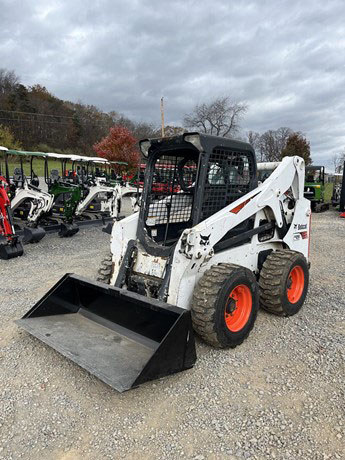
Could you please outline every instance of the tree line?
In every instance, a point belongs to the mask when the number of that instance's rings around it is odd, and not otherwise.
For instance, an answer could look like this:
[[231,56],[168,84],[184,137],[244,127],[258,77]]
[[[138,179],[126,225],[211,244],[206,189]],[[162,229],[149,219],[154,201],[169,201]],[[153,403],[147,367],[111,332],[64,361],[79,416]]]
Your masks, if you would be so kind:
[[129,129],[136,138],[151,137],[157,134],[157,130],[151,123],[137,123],[127,118],[115,111],[105,113],[93,105],[61,100],[49,92],[45,87],[38,84],[31,86],[26,86],[20,83],[19,77],[12,71],[0,68],[0,125],[10,131],[17,144],[28,150],[54,151],[67,153],[94,154],[93,145],[109,134],[109,129],[115,125],[121,125]]
[[[127,158],[131,163],[137,157],[134,153],[133,143],[144,138],[161,136],[160,128],[150,123],[133,121],[114,110],[107,113],[100,110],[96,106],[62,100],[50,93],[45,87],[38,84],[31,86],[22,85],[18,76],[12,71],[0,68],[0,145],[42,151],[52,151],[64,153],[78,153],[92,156],[95,152],[109,158],[125,162]],[[243,134],[241,124],[248,108],[246,104],[235,102],[229,97],[219,97],[207,103],[197,104],[190,113],[186,114],[183,119],[183,126],[165,126],[165,136],[178,135],[190,129],[208,134],[244,140],[250,143],[255,150],[259,161],[280,161],[284,156],[299,155],[303,157],[307,164],[311,164],[310,144],[303,134],[286,127],[261,133],[253,131]]]

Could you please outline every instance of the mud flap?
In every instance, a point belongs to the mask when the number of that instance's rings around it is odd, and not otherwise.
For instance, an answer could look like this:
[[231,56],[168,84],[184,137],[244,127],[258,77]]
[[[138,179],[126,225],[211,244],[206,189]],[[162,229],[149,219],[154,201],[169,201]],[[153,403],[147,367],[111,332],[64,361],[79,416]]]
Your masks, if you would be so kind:
[[15,321],[18,325],[34,336],[50,346],[120,392],[136,387],[145,382],[166,376],[192,367],[196,360],[196,353],[190,311],[133,293],[126,290],[96,282],[92,282],[75,275],[65,275],[22,319]]
[[11,242],[8,242],[6,238],[2,236],[0,236],[0,259],[8,260],[17,257],[22,256],[24,251],[23,252],[23,247],[21,243],[17,238]]
[[76,234],[79,230],[79,229],[78,225],[71,223],[61,223],[59,232],[58,233],[59,236],[62,237],[70,237]]
[[45,235],[46,234],[45,230],[41,227],[35,227],[37,228],[31,227],[25,227],[24,230],[23,243],[25,244],[32,243],[36,243],[40,241]]

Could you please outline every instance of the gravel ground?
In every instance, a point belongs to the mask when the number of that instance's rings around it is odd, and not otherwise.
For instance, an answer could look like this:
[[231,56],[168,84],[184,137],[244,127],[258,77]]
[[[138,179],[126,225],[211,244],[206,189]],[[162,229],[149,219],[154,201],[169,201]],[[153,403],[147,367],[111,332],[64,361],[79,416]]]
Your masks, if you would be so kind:
[[94,279],[98,265],[109,246],[109,237],[99,229],[84,229],[71,239],[62,240],[50,234],[37,246],[25,246],[25,256],[8,262],[0,261],[1,280],[0,301],[2,318],[0,329],[0,459],[59,459],[63,460],[133,458],[251,459],[343,459],[345,450],[344,382],[345,306],[344,274],[345,268],[345,220],[339,219],[334,211],[313,216],[311,285],[307,300],[301,312],[293,318],[283,319],[260,311],[254,330],[244,344],[234,350],[215,350],[197,341],[198,361],[193,369],[146,385],[121,395],[103,383],[17,327],[12,321],[20,317],[66,272],[74,272]]

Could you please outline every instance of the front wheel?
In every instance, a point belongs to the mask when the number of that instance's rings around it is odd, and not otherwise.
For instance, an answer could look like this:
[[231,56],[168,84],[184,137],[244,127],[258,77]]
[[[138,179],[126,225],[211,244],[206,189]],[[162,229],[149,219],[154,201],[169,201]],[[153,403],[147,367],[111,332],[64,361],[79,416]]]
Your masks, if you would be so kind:
[[113,272],[112,254],[110,253],[106,256],[105,256],[101,263],[101,265],[98,271],[97,280],[98,281],[106,284],[110,284],[110,282]]
[[219,264],[208,269],[199,281],[194,291],[191,309],[192,320],[194,329],[203,340],[214,347],[223,348],[233,348],[242,343],[253,328],[259,306],[259,297],[258,286],[254,274],[246,268],[233,264]]

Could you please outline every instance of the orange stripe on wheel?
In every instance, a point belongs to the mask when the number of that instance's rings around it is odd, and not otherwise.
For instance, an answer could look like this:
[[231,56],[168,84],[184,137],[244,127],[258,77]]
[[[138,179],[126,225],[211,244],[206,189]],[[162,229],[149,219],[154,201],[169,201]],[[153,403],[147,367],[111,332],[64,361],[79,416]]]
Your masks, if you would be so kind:
[[241,330],[247,323],[251,313],[252,309],[252,302],[253,304],[252,295],[250,289],[245,285],[237,285],[232,291],[229,296],[225,309],[225,322],[228,329],[232,332],[237,332]]
[[301,266],[297,265],[291,271],[288,278],[287,296],[290,303],[297,303],[300,299],[302,295],[304,289],[305,281],[304,276],[304,272]]

